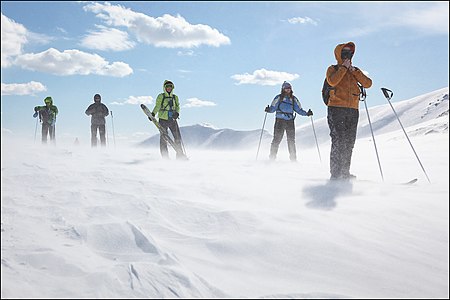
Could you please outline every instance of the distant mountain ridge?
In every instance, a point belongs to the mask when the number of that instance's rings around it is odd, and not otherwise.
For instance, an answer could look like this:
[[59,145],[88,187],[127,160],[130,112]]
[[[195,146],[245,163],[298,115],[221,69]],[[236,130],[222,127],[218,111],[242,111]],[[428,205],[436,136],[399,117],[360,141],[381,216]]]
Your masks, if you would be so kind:
[[[258,143],[261,135],[261,129],[248,131],[240,131],[229,129],[216,129],[206,125],[197,124],[195,125],[180,127],[183,143],[188,147],[230,150],[235,149],[239,149],[255,145],[255,143]],[[139,144],[141,146],[152,146],[159,147],[159,134],[157,134]],[[270,139],[271,135],[265,130],[263,134],[263,139],[266,140]]]
[[[423,123],[425,127],[421,130],[416,128],[415,132],[421,132],[425,134],[429,132],[448,132],[449,100],[448,87],[410,99],[398,102],[390,101],[405,128]],[[180,128],[185,147],[228,150],[257,147],[261,136],[261,129],[245,131],[239,131],[231,129],[218,129],[206,124],[195,124],[197,125],[184,126]],[[402,129],[390,105],[387,103],[369,108],[369,114],[374,134],[378,135]],[[311,121],[296,127],[296,140],[298,144],[301,140],[302,147],[310,147],[315,146],[315,139]],[[314,127],[318,143],[329,142],[329,130],[326,117],[314,121]],[[365,107],[361,103],[357,138],[367,137],[371,135],[370,128]],[[139,146],[146,146],[159,147],[159,133],[139,143]],[[261,143],[265,145],[271,142],[272,134],[264,130]],[[370,103],[370,97],[366,100]]]

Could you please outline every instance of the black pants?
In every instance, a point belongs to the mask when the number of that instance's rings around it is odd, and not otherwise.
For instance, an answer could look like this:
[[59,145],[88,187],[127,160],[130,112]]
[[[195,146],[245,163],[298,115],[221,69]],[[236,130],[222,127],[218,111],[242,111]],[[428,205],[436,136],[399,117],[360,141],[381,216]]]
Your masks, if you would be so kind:
[[356,138],[359,115],[358,109],[338,107],[328,107],[328,114],[327,118],[330,131],[331,140],[330,163],[330,171],[332,179],[344,178],[350,175],[349,169],[350,169],[352,153]]
[[286,130],[288,148],[291,162],[296,160],[295,133],[295,129],[294,120],[285,120],[276,118],[274,128],[274,134],[273,139],[271,145],[270,154],[269,158],[273,160],[276,158],[279,146],[285,132]]
[[55,139],[55,126],[53,126],[47,123],[48,122],[43,122],[42,125],[42,143],[47,143],[47,135],[49,135],[51,141],[54,141]]
[[[181,136],[179,130],[179,128],[175,120],[169,120],[159,119],[159,122],[163,130],[167,135],[168,133],[168,128],[169,128],[173,135],[175,144],[179,150],[178,152],[177,150],[177,157],[181,157],[180,156],[179,152],[182,153],[181,148],[182,150],[181,141]],[[168,156],[168,148],[166,140],[164,139],[162,135],[160,135],[160,152],[162,156],[163,157],[167,158]]]
[[97,145],[97,129],[99,132],[100,136],[101,146],[106,146],[106,138],[105,134],[106,132],[105,125],[96,125],[92,124],[91,127],[91,147],[96,147]]

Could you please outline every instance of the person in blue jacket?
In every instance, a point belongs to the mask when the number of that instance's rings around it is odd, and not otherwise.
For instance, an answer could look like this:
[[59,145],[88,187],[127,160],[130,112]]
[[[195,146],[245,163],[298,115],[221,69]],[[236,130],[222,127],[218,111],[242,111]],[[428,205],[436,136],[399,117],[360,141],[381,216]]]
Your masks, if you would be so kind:
[[270,160],[275,160],[278,151],[279,145],[283,137],[286,130],[288,148],[290,156],[290,160],[294,162],[296,161],[295,132],[295,126],[294,121],[296,113],[303,116],[312,116],[313,114],[310,108],[307,112],[303,110],[299,101],[296,96],[294,96],[291,84],[285,81],[282,85],[281,92],[273,100],[270,106],[269,105],[265,108],[265,112],[270,113],[276,112],[276,118],[274,128],[274,133],[269,156]]

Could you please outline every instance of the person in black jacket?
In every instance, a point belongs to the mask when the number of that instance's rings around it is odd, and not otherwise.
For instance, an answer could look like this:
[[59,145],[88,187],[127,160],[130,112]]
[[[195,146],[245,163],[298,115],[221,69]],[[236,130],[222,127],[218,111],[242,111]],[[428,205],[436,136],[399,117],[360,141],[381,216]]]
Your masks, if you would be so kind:
[[105,117],[109,115],[109,111],[107,107],[101,102],[101,98],[100,94],[94,94],[94,103],[89,106],[85,112],[87,116],[91,116],[91,147],[97,147],[97,129],[100,135],[101,146],[106,146],[106,135],[105,137],[106,130],[105,126],[106,122],[105,121]]

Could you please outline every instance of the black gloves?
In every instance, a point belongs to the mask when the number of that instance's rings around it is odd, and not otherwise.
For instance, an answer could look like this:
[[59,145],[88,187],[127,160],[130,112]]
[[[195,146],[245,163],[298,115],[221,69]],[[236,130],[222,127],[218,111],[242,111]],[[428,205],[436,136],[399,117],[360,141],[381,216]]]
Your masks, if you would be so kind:
[[35,107],[34,110],[35,112],[39,111],[39,107]]
[[306,116],[312,116],[313,114],[313,113],[310,108],[306,113]]
[[265,107],[265,112],[270,112],[270,108],[268,104],[266,108]]
[[179,115],[179,113],[177,112],[173,112],[173,119],[178,119]]
[[155,115],[152,111],[151,114],[154,118],[155,116]]

